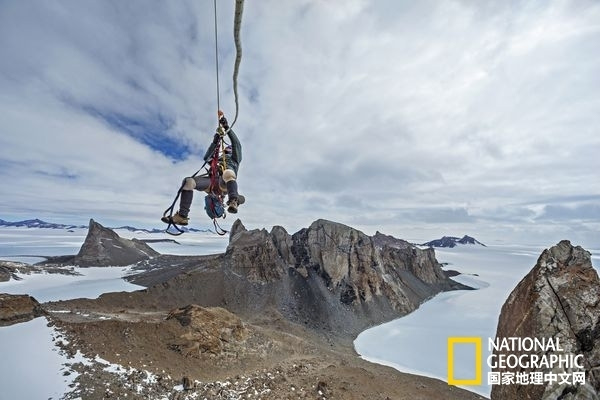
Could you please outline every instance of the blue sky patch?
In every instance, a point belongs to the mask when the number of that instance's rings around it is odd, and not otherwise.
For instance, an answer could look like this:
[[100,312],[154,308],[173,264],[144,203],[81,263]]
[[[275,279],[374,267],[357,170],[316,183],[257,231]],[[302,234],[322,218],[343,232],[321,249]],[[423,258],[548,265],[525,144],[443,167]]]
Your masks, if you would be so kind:
[[142,143],[172,159],[182,159],[187,157],[190,153],[189,147],[169,135],[169,131],[174,124],[174,120],[159,113],[152,115],[147,119],[137,119],[123,114],[101,111],[92,107],[85,107],[84,110],[113,128],[128,135],[141,143]]

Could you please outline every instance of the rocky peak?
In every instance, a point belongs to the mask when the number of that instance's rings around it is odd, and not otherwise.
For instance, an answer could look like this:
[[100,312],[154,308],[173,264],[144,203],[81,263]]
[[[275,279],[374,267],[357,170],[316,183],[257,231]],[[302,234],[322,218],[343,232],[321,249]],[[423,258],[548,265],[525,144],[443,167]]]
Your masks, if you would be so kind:
[[[276,226],[269,232],[264,229],[247,230],[237,220],[231,231],[230,242],[225,254],[220,260],[223,279],[229,280],[224,287],[235,288],[234,298],[227,298],[221,301],[241,312],[249,308],[264,310],[268,303],[293,320],[318,321],[317,325],[352,330],[412,311],[422,302],[443,290],[467,288],[446,278],[437,260],[433,249],[421,250],[402,240],[381,234],[371,237],[351,227],[338,223],[321,219],[291,235],[282,227]],[[260,286],[248,289],[247,283]]]
[[[557,382],[544,386],[536,385],[497,385],[493,386],[491,399],[498,400],[523,398],[572,400],[577,399],[597,399],[600,388],[600,376],[597,371],[597,367],[600,363],[600,280],[596,271],[592,266],[590,253],[578,246],[574,246],[568,241],[564,240],[549,249],[543,251],[532,270],[525,276],[509,296],[502,308],[496,334],[497,338],[517,337],[542,338],[553,338],[558,340],[564,352],[549,351],[544,354],[566,355],[583,355],[586,378],[586,385],[576,385]],[[552,372],[557,373],[569,372],[555,366]],[[518,369],[511,372],[522,372]],[[548,373],[549,369],[540,372]],[[534,354],[543,355],[539,352]]]
[[404,249],[408,248],[412,248],[413,246],[412,244],[404,240],[396,238],[390,235],[381,234],[378,230],[373,237],[373,241],[375,245],[382,248],[386,246]]
[[292,253],[296,255],[295,260],[295,268],[313,269],[325,278],[329,286],[337,287],[345,278],[349,278],[350,271],[364,258],[370,258],[372,254],[372,244],[370,238],[362,232],[342,224],[320,219],[312,223],[308,229],[300,231],[292,236]]
[[470,236],[466,235],[465,235],[460,239],[459,239],[457,243],[464,244],[480,244],[478,245],[486,246],[485,245],[474,238]]
[[232,226],[229,233],[229,242],[231,243],[236,238],[238,233],[247,231],[247,230],[243,224],[240,219],[236,219],[236,220]]
[[591,263],[591,254],[579,246],[572,246],[568,240],[563,240],[556,245],[543,251],[538,260],[537,265],[539,265],[541,272],[545,275],[569,274],[582,267],[590,271],[595,272]]
[[248,279],[253,282],[261,283],[265,283],[280,279],[284,271],[284,266],[282,260],[272,237],[265,229],[247,231],[240,222],[237,229],[230,231],[235,235],[231,239],[226,251],[227,262],[233,272]]
[[90,218],[88,233],[84,242],[79,252],[74,259],[74,263],[81,266],[118,266],[129,265],[158,255],[160,254],[143,242],[136,239],[130,240],[122,238],[112,230],[103,226]]

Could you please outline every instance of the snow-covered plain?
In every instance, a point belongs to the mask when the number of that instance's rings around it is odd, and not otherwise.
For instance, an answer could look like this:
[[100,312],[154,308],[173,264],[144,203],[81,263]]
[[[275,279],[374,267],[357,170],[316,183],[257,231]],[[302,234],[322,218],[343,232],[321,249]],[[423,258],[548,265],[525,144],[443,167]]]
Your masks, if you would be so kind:
[[[68,392],[77,374],[70,371],[68,364],[85,361],[80,356],[69,360],[54,343],[63,338],[53,327],[49,327],[46,318],[37,318],[28,322],[0,328],[0,399],[58,399]],[[130,267],[93,267],[89,268],[72,268],[78,275],[46,274],[19,275],[21,281],[0,282],[0,293],[29,294],[41,302],[79,298],[96,298],[102,293],[116,291],[134,291],[143,288],[121,279],[130,272]],[[76,254],[82,245],[88,229],[74,229],[70,231],[58,229],[24,228],[0,227],[0,260],[34,263],[44,260],[43,256]],[[228,239],[208,233],[188,233],[175,239],[181,244],[171,242],[149,243],[156,251],[167,254],[210,254],[225,251]],[[144,239],[172,239],[168,235],[116,230],[121,237]]]
[[[87,235],[87,228],[76,228],[69,230],[57,229],[0,227],[0,259],[4,260],[34,263],[45,260],[42,256],[51,256],[77,254]],[[189,232],[179,236],[173,236],[162,233],[149,233],[142,231],[131,231],[124,229],[118,229],[114,231],[121,237],[130,239],[135,238],[142,240],[164,240],[164,242],[153,242],[147,244],[157,251],[164,254],[194,255],[219,253],[224,251],[228,243],[227,237],[219,236],[215,234],[199,232]]]
[[72,373],[64,375],[70,369],[64,364],[81,361],[67,358],[54,343],[61,335],[52,328],[47,326],[47,320],[43,318],[37,318],[27,322],[5,327],[0,327],[0,385],[1,389],[0,398],[5,399],[60,399],[64,393],[69,392],[69,386],[78,374]]

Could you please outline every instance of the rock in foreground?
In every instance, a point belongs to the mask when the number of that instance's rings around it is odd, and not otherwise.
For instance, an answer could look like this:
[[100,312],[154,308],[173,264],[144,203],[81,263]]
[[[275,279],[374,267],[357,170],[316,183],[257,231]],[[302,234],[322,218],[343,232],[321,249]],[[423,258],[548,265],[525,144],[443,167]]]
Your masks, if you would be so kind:
[[[562,241],[555,246],[543,252],[534,267],[520,282],[503,305],[496,334],[496,338],[509,338],[514,337],[558,340],[563,351],[514,352],[496,351],[497,355],[506,354],[567,355],[583,355],[586,383],[580,386],[559,381],[542,385],[493,385],[491,400],[537,399],[552,400],[598,399],[600,387],[600,376],[597,369],[600,364],[600,282],[597,272],[592,266],[590,253],[578,246],[572,246],[569,241]],[[543,373],[570,374],[574,371],[554,365],[552,372],[549,368],[535,370]],[[535,372],[529,369],[516,368],[509,371],[516,373]]]
[[186,333],[180,336],[184,343],[177,345],[179,350],[186,356],[195,353],[207,352],[216,355],[225,352],[232,352],[239,351],[248,335],[248,330],[239,317],[222,308],[217,307],[211,308],[205,308],[195,305],[188,305],[188,306],[174,310],[168,315],[167,320],[174,319],[187,329]]

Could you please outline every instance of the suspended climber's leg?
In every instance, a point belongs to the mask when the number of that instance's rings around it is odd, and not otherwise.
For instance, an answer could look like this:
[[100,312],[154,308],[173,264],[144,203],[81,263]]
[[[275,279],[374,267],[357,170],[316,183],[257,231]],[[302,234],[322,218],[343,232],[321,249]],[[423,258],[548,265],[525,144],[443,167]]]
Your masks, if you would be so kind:
[[188,216],[191,206],[193,198],[193,191],[196,187],[196,183],[194,178],[191,177],[187,177],[183,180],[182,185],[180,199],[180,205],[179,209],[171,218],[172,222],[177,225],[188,225],[189,220]]
[[231,213],[237,213],[239,205],[243,203],[239,201],[241,197],[238,193],[238,187],[236,179],[236,175],[234,171],[230,169],[226,169],[223,173],[222,178],[226,186],[226,190],[228,195],[228,201],[227,203],[228,207],[227,211]]
[[198,176],[196,177],[188,177],[183,180],[181,189],[179,209],[170,219],[171,220],[163,218],[163,222],[167,223],[171,222],[177,225],[188,225],[189,221],[189,217],[188,217],[193,199],[193,191],[198,190],[203,191],[207,190],[210,185],[210,179],[204,176]]

